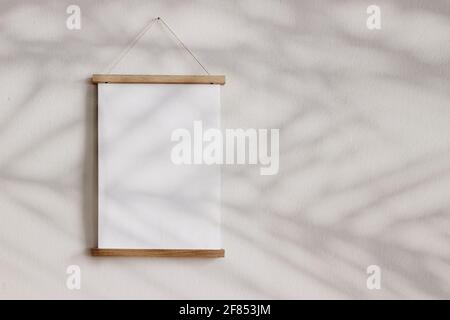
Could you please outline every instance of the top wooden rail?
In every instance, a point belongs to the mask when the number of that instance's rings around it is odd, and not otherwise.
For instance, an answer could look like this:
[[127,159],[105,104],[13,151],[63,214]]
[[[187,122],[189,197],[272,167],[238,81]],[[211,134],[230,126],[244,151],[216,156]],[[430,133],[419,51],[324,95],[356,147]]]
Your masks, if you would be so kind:
[[92,83],[142,83],[165,84],[212,84],[225,85],[225,75],[131,75],[109,74],[93,74],[92,79]]

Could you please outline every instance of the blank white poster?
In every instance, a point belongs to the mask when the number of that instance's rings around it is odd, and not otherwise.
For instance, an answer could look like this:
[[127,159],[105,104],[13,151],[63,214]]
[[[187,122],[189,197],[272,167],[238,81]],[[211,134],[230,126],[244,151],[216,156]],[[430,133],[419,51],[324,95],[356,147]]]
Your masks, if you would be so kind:
[[171,159],[171,150],[178,143],[171,140],[172,131],[185,127],[191,134],[193,143],[193,121],[201,121],[205,130],[209,128],[220,128],[220,86],[203,84],[115,84],[100,83],[98,87],[98,204],[99,217],[98,226],[98,248],[151,249],[222,249],[220,227],[220,167],[216,165],[194,164],[174,164]]

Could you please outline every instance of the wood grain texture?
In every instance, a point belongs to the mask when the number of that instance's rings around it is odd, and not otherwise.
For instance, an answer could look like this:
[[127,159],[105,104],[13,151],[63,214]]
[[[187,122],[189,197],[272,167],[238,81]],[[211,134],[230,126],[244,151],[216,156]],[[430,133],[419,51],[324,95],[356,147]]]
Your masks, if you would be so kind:
[[224,257],[225,253],[224,249],[125,249],[103,248],[92,248],[91,251],[92,256],[107,256],[130,257],[169,257],[202,258],[217,258]]
[[142,83],[165,84],[214,84],[225,85],[225,75],[131,75],[109,74],[93,74],[92,79],[92,83]]

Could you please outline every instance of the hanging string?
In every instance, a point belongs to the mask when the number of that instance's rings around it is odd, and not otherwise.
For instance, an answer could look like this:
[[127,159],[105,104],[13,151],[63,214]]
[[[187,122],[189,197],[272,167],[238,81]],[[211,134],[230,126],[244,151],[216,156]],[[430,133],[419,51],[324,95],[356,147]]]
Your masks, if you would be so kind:
[[128,53],[137,43],[145,34],[148,30],[149,31],[158,19],[154,18],[154,19],[150,20],[144,27],[130,43],[120,55],[115,59],[111,65],[107,70],[106,73],[109,74],[118,64]]
[[137,43],[153,26],[156,22],[160,21],[164,27],[166,27],[168,30],[175,38],[181,45],[194,59],[208,75],[210,74],[206,68],[200,62],[195,56],[192,52],[181,40],[175,33],[166,23],[162,18],[158,17],[149,21],[146,26],[142,29],[128,46],[111,65],[106,72],[108,75],[119,63],[130,51]]
[[183,47],[195,60],[202,68],[208,75],[210,74],[204,66],[200,62],[191,51],[190,49],[186,47],[186,46],[181,40],[175,33],[166,23],[162,18],[158,17],[157,20],[162,22],[163,24],[171,33],[178,41]]

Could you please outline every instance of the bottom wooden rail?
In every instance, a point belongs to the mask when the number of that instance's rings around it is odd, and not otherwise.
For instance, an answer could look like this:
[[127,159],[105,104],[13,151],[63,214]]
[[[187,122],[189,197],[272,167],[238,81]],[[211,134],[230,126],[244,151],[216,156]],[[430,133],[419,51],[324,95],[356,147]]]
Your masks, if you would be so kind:
[[205,258],[217,258],[224,257],[225,253],[225,249],[125,249],[103,248],[92,248],[91,251],[92,256],[107,256],[130,257],[184,257],[188,258],[192,257]]

